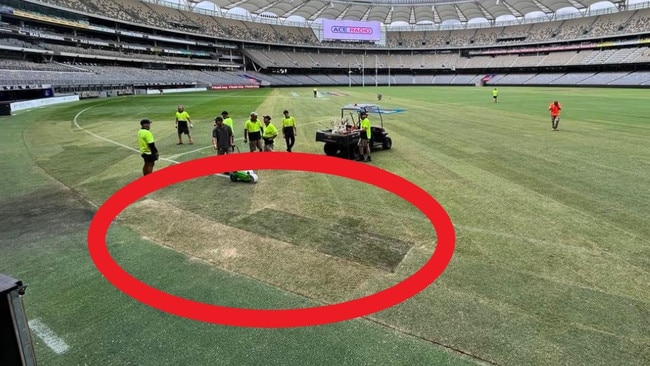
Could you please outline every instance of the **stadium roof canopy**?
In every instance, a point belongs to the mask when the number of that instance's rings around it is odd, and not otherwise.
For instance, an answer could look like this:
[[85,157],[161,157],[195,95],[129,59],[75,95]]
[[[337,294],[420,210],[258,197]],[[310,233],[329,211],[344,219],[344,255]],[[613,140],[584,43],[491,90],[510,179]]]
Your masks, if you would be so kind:
[[[270,13],[282,18],[293,16],[298,16],[310,21],[321,19],[351,20],[362,21],[378,21],[384,24],[389,25],[395,22],[404,22],[410,24],[434,23],[438,24],[447,21],[457,21],[463,23],[476,18],[484,18],[491,22],[499,17],[508,15],[520,18],[532,12],[541,12],[550,16],[559,9],[572,7],[581,10],[604,0],[362,0],[348,1],[324,0],[207,0],[220,8],[225,11],[235,8],[242,8],[253,14],[261,15]],[[198,3],[206,0],[188,0],[191,3]],[[610,0],[615,3],[626,0]]]

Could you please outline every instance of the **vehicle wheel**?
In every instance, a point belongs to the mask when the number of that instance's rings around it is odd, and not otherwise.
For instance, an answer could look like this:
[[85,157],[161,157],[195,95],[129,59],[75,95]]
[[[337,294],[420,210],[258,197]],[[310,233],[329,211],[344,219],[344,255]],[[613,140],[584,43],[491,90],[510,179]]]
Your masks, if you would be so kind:
[[337,145],[332,143],[325,143],[324,147],[324,151],[327,156],[335,156],[339,150]]
[[383,149],[386,150],[390,149],[392,146],[392,141],[390,137],[385,137],[384,141],[382,145]]
[[345,153],[346,153],[344,157],[348,159],[356,159],[357,155],[358,149],[356,145],[348,145],[346,148]]
[[235,173],[231,173],[230,176],[229,175],[231,181],[233,182],[237,182],[238,178],[237,180],[237,175]]

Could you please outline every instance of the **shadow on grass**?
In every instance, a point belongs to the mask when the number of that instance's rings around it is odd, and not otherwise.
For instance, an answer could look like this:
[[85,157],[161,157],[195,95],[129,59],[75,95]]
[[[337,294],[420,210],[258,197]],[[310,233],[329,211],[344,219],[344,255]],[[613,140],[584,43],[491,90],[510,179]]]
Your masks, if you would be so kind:
[[31,238],[40,240],[45,237],[53,237],[77,231],[82,228],[87,227],[94,214],[92,210],[80,202],[79,198],[68,190],[58,189],[48,189],[21,196],[0,201],[0,231],[2,235],[1,243],[8,243],[18,241],[23,242]]

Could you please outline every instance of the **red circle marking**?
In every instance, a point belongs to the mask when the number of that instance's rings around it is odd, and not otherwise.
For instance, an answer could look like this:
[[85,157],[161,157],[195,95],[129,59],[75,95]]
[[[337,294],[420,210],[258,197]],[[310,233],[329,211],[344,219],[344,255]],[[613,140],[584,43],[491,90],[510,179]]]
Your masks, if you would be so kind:
[[[162,311],[193,320],[232,326],[271,328],[279,328],[309,326],[339,322],[375,313],[400,303],[422,291],[444,271],[454,252],[455,234],[451,220],[439,203],[424,190],[402,177],[370,165],[322,155],[299,153],[274,152],[266,154],[249,153],[207,157],[167,167],[130,183],[111,196],[97,211],[89,227],[88,238],[89,253],[96,266],[109,282],[128,295],[141,302]],[[219,172],[236,170],[290,170],[329,174],[365,182],[393,193],[417,207],[432,223],[436,232],[438,241],[432,256],[422,268],[400,283],[368,296],[336,304],[305,308],[268,310],[226,307],[204,303],[172,295],[152,287],[132,276],[119,266],[110,255],[106,242],[106,234],[114,218],[133,202],[147,194],[178,182]]]

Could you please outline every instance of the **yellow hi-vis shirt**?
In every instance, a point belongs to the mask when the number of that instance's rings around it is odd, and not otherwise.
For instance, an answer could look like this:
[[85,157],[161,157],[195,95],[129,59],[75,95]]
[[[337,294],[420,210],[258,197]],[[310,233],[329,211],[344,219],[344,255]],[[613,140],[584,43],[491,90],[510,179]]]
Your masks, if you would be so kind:
[[184,111],[182,112],[176,112],[175,116],[178,121],[188,121],[188,120],[190,117],[188,113],[189,112]]
[[245,122],[244,129],[247,130],[249,133],[254,132],[259,132],[261,129],[261,124],[259,120],[255,122],[250,121],[252,120],[248,120]]
[[146,154],[148,155],[152,153],[150,148],[148,144],[152,143],[154,142],[154,138],[152,133],[148,130],[143,128],[139,130],[138,135],[139,146],[139,150],[141,154]]
[[366,130],[368,140],[369,139],[371,138],[371,123],[369,119],[367,117],[363,119],[360,124],[360,128]]
[[282,119],[282,124],[283,128],[288,127],[295,127],[295,118],[292,116],[290,116],[290,117]]
[[263,138],[267,138],[268,139],[272,138],[278,134],[278,131],[276,127],[271,123],[270,123],[264,127]]
[[234,132],[233,119],[229,117],[223,120],[223,123],[227,125],[231,128],[232,132],[233,130]]

